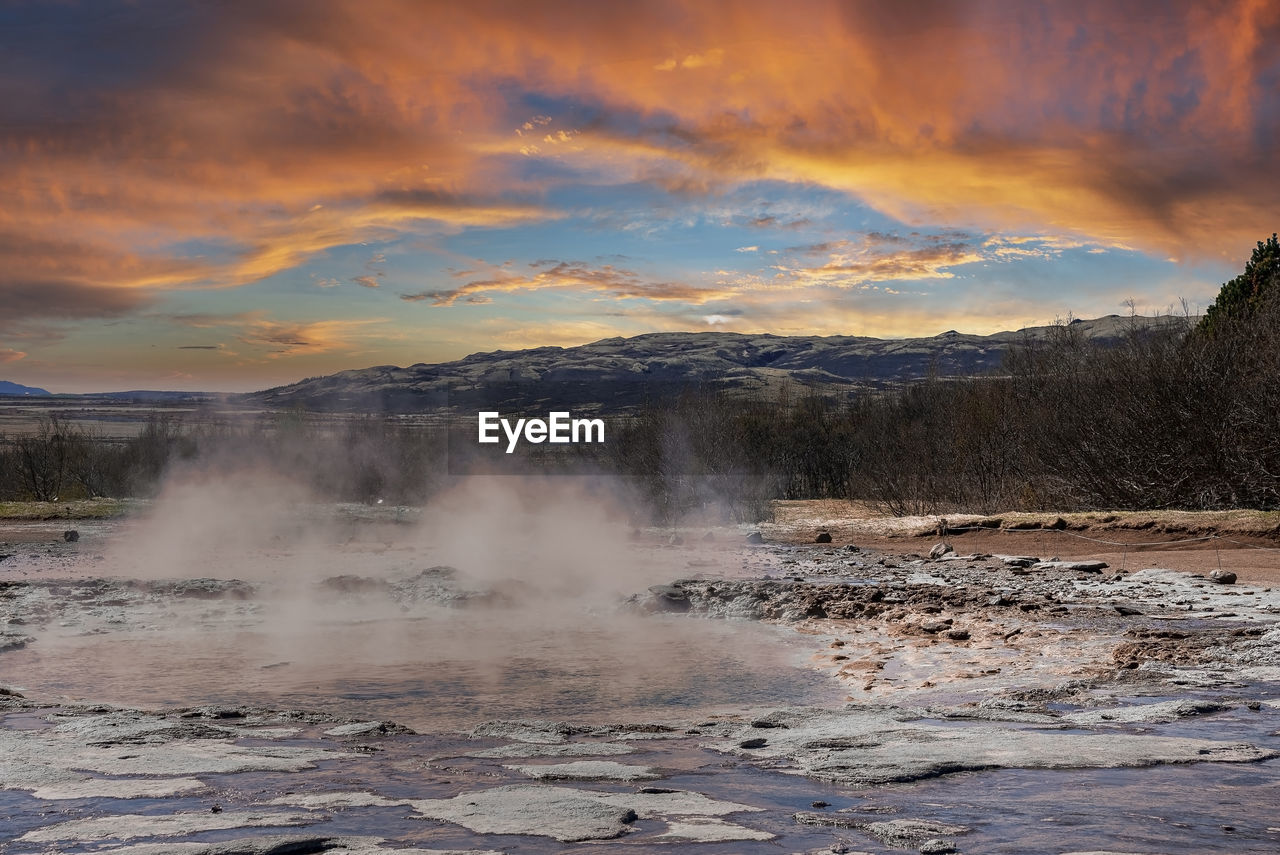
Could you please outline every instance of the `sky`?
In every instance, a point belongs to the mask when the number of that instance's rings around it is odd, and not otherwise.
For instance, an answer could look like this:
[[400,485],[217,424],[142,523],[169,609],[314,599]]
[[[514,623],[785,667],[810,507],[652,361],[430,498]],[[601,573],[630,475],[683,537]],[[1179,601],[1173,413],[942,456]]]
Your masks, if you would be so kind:
[[242,3],[90,1],[6,4],[0,8],[0,378],[65,392],[135,389],[254,390],[349,368],[452,360],[477,351],[575,344],[660,330],[897,337],[1014,329],[1064,318],[1203,307],[1280,222],[1280,0],[1198,0],[1194,2],[889,2],[648,0],[632,3],[373,0]]

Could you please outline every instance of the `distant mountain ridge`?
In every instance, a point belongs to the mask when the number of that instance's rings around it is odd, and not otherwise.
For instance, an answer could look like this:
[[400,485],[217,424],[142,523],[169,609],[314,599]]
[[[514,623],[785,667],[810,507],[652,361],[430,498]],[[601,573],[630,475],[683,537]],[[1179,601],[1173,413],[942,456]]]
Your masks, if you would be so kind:
[[46,397],[51,395],[50,391],[40,388],[27,386],[13,382],[0,380],[0,395],[12,396]]
[[[627,408],[668,390],[691,386],[762,394],[788,383],[825,391],[893,386],[930,376],[957,377],[996,370],[1013,345],[1045,338],[1055,326],[1042,326],[984,336],[948,331],[932,337],[890,340],[855,336],[784,336],[713,332],[650,333],[629,338],[610,338],[579,346],[476,353],[452,362],[348,370],[242,396],[242,402],[275,409],[299,406],[312,410],[416,412],[445,408],[468,409],[481,406],[512,410],[552,406],[605,410]],[[1090,339],[1117,341],[1136,323],[1144,327],[1187,323],[1182,318],[1134,318],[1111,315],[1096,319],[1072,321],[1072,326]]]

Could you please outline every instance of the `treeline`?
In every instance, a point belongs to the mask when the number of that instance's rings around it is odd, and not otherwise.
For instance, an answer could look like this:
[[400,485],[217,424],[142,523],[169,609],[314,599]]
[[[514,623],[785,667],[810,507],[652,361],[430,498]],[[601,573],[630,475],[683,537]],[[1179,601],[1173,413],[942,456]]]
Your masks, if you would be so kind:
[[298,410],[285,413],[188,423],[177,418],[157,416],[147,421],[134,438],[104,439],[90,427],[57,415],[41,419],[34,429],[14,437],[0,437],[0,499],[50,501],[105,497],[149,497],[157,491],[165,476],[179,469],[194,473],[250,469],[279,475],[311,489],[317,495],[338,501],[415,503],[427,500],[443,479],[444,438],[440,431],[405,424],[395,418],[378,415],[360,416],[344,420],[312,419]]
[[743,518],[766,513],[771,498],[845,498],[866,501],[893,515],[1006,510],[1280,508],[1280,245],[1274,235],[1256,249],[1242,274],[1226,284],[1205,317],[1132,318],[1119,342],[1090,340],[1076,323],[1061,323],[1047,338],[1014,347],[998,375],[955,380],[926,380],[897,390],[840,400],[813,396],[765,404],[697,393],[649,406],[631,428],[616,468],[642,480],[655,507],[674,516],[716,497]]

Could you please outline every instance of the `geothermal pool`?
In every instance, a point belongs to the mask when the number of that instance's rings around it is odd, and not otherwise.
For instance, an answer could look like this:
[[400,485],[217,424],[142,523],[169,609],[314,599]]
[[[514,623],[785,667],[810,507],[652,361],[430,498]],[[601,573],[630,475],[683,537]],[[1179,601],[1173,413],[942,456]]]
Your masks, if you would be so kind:
[[929,558],[835,545],[746,547],[739,530],[636,533],[576,499],[522,505],[496,495],[471,496],[472,512],[411,519],[276,501],[240,508],[205,490],[177,496],[134,522],[83,525],[79,542],[64,543],[54,522],[8,527],[0,574],[0,687],[28,696],[0,695],[0,836],[5,852],[248,853],[638,852],[1129,853],[1278,852],[1280,847],[1280,592],[1155,570],[1123,573],[982,555]]

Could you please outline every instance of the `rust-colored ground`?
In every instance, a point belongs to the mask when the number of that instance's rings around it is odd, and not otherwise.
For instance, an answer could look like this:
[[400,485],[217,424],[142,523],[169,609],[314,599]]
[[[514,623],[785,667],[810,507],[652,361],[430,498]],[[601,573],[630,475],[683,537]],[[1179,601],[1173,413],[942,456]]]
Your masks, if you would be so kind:
[[[957,552],[1029,555],[1045,558],[1098,558],[1117,568],[1131,571],[1154,567],[1203,574],[1219,568],[1235,572],[1242,583],[1280,586],[1280,513],[1242,510],[1205,512],[1166,511],[1146,512],[1099,512],[1064,514],[1018,513],[988,515],[946,514],[946,539]],[[819,531],[830,531],[835,546],[852,543],[894,553],[926,553],[938,540],[942,516],[887,517],[857,503],[826,500],[776,502],[774,522],[760,526],[767,539],[791,543],[811,543]]]

